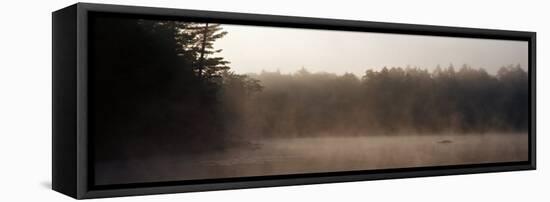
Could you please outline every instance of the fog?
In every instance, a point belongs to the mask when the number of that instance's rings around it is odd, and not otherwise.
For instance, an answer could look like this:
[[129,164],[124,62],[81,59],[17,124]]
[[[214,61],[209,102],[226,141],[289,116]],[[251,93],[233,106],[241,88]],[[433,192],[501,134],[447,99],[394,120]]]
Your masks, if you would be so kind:
[[179,179],[203,179],[254,176],[361,170],[416,167],[473,164],[522,161],[528,160],[528,142],[526,133],[518,133],[496,134],[404,134],[392,136],[376,135],[365,137],[338,135],[343,137],[333,137],[334,135],[312,138],[275,138],[254,140],[247,144],[221,151],[200,154],[169,155],[120,161],[105,162],[97,165],[99,170],[110,170],[98,178],[98,183],[104,184],[164,181]]
[[[232,36],[253,38],[258,36],[228,29],[221,24],[149,20],[111,17],[108,13],[90,16],[90,83],[89,138],[94,176],[93,183],[99,185],[217,178],[378,169],[523,161],[528,159],[529,96],[527,67],[521,59],[526,53],[522,47],[509,49],[513,41],[491,41],[475,40],[467,43],[455,38],[435,38],[458,46],[468,45],[470,50],[484,50],[484,54],[473,57],[464,52],[445,52],[463,58],[465,62],[432,67],[417,59],[433,62],[448,61],[447,57],[437,54],[442,50],[428,45],[417,49],[433,58],[410,55],[412,65],[391,65],[407,54],[388,55],[390,48],[401,49],[394,42],[380,39],[387,47],[371,42],[378,52],[363,52],[344,41],[333,49],[322,49],[335,54],[352,55],[354,59],[335,61],[333,57],[316,52],[318,46],[307,46],[311,52],[294,52],[292,46],[275,46],[267,45],[282,39],[273,36],[264,44],[257,44],[257,52],[272,58],[269,62],[242,48],[240,58],[258,59],[263,65],[255,65],[253,73],[240,68],[248,68],[229,52],[248,46],[242,41],[230,46],[221,39]],[[312,53],[326,66],[311,66],[296,68],[296,61],[310,62]],[[367,67],[362,64],[376,62],[376,54],[385,55],[385,66]],[[491,67],[479,68],[478,61],[491,61]],[[289,67],[288,71],[278,71],[274,68],[262,69],[262,67]],[[296,41],[308,40],[297,36]],[[351,68],[349,61],[357,64]],[[424,37],[427,43],[432,37]],[[303,32],[296,30],[289,33]]]

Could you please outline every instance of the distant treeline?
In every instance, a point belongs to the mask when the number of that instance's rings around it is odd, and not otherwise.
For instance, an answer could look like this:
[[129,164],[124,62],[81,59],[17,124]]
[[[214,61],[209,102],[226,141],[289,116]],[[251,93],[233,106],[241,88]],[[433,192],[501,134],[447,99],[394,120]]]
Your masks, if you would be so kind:
[[475,69],[465,65],[456,70],[452,65],[446,68],[438,67],[433,71],[417,68],[383,68],[379,71],[369,70],[360,78],[352,74],[337,75],[328,73],[311,73],[304,69],[292,74],[282,74],[278,72],[263,72],[251,77],[259,80],[264,89],[260,92],[237,101],[243,110],[232,116],[241,117],[245,134],[254,133],[259,134],[300,136],[323,135],[352,135],[395,134],[404,132],[425,133],[453,132],[458,133],[481,133],[489,131],[525,131],[528,126],[528,75],[520,66],[503,66],[496,75],[491,75],[482,69]]
[[214,48],[214,42],[226,34],[219,24],[140,20],[128,18],[113,18],[106,14],[94,14],[90,19],[89,67],[90,83],[90,139],[94,146],[93,159],[100,161],[155,155],[176,155],[223,149],[232,144],[239,144],[253,137],[284,137],[330,135],[358,135],[393,134],[404,131],[431,133],[446,131],[462,132],[507,131],[523,131],[527,128],[528,100],[528,74],[519,67],[504,67],[495,75],[465,66],[456,71],[453,67],[439,68],[432,72],[416,68],[385,68],[379,71],[368,70],[360,79],[352,74],[338,75],[326,73],[311,73],[304,69],[293,74],[283,74],[276,72],[265,72],[255,75],[245,75],[232,72],[228,61],[215,55],[221,51]]

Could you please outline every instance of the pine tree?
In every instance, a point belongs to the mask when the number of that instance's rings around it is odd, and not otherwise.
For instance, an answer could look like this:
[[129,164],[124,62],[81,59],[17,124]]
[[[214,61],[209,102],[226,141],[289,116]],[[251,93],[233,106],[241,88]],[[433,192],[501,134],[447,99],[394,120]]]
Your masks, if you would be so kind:
[[227,32],[221,30],[223,29],[220,24],[206,23],[182,22],[178,21],[161,21],[155,26],[160,26],[165,29],[172,30],[175,34],[178,56],[182,57],[184,60],[191,61],[193,70],[198,77],[205,79],[211,79],[216,77],[220,77],[222,72],[230,69],[229,62],[222,57],[215,57],[214,54],[223,51],[220,49],[214,49],[214,43],[215,41],[225,36]]
[[184,23],[178,22],[176,25],[177,33],[176,38],[181,48],[179,51],[181,56],[188,57],[194,60],[193,69],[199,78],[205,78],[207,79],[215,77],[219,77],[224,70],[229,70],[228,63],[223,57],[214,57],[213,55],[222,51],[221,49],[215,49],[213,45],[216,40],[223,37],[228,33],[222,30],[221,24],[203,23]]

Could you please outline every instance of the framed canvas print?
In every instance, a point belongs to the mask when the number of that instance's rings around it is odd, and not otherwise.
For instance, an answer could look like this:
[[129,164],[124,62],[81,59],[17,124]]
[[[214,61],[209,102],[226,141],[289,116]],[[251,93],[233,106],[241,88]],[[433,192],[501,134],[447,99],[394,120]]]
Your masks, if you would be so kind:
[[294,17],[79,3],[53,13],[53,189],[75,198],[88,198],[306,184],[535,169],[535,32],[527,32]]

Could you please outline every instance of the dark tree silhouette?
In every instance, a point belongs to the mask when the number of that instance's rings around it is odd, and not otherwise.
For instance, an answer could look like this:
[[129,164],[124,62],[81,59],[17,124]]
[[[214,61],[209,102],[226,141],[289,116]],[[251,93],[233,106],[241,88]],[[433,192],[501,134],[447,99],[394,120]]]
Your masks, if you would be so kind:
[[[197,75],[197,66],[200,62],[200,48],[188,48],[197,46],[197,39],[201,38],[199,31],[181,31],[185,28],[193,30],[204,28],[196,24],[190,24],[175,22],[164,22],[118,18],[112,18],[108,16],[98,16],[93,18],[91,36],[92,41],[90,53],[91,69],[91,94],[94,99],[91,116],[94,124],[94,141],[101,142],[101,148],[96,150],[96,157],[103,159],[116,159],[136,157],[153,154],[159,155],[170,153],[220,148],[224,145],[222,107],[220,95],[221,87],[211,78],[222,69],[221,65],[228,64],[221,58],[203,58],[205,72],[203,76]],[[213,53],[212,42],[225,34],[213,34],[221,29],[213,25],[206,34],[206,46],[203,51],[206,56]]]
[[223,50],[214,48],[214,42],[219,39],[225,36],[228,32],[222,31],[220,24],[206,23],[193,23],[171,22],[168,24],[176,28],[176,39],[178,42],[180,55],[184,55],[193,58],[193,68],[199,77],[211,78],[220,77],[222,72],[229,69],[228,62],[222,57],[214,57],[213,54],[221,52]]

